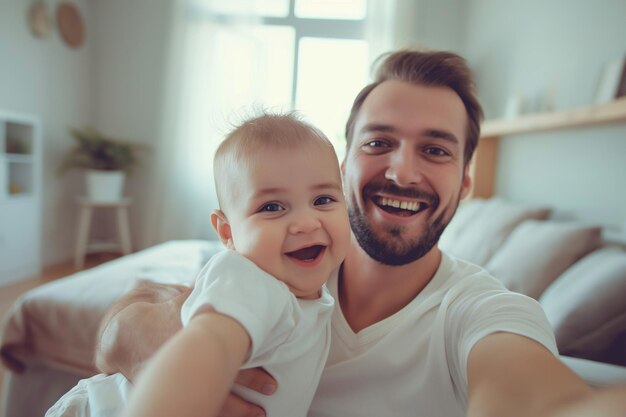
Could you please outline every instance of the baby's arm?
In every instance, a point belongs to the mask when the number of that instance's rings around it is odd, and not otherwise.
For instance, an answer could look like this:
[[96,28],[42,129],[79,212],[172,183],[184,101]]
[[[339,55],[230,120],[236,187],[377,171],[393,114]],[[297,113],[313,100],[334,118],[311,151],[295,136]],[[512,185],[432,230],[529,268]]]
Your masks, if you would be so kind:
[[186,327],[163,346],[141,374],[124,415],[136,417],[177,416],[192,416],[205,417],[218,415],[235,379],[237,373],[247,356],[251,342],[248,334],[238,321],[209,309],[195,315]]

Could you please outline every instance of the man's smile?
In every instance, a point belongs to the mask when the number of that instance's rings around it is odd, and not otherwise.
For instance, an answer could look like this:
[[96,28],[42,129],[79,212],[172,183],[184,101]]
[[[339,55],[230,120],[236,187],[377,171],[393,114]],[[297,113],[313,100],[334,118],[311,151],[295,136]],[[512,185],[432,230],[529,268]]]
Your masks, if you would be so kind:
[[370,183],[365,186],[363,190],[363,195],[364,201],[372,201],[373,205],[385,213],[398,217],[411,218],[428,210],[436,210],[439,204],[439,199],[436,194],[415,188],[409,188],[399,187],[392,183]]
[[422,201],[412,200],[400,200],[389,197],[377,196],[373,196],[372,201],[383,210],[389,213],[407,217],[412,216],[428,208],[428,204]]

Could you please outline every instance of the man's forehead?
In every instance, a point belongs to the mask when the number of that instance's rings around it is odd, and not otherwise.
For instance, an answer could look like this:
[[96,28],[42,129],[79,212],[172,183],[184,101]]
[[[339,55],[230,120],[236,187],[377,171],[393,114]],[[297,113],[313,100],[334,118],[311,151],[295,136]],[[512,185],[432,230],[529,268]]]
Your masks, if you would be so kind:
[[363,129],[373,125],[391,128],[410,128],[421,129],[448,130],[462,141],[467,135],[468,116],[463,103],[455,91],[447,87],[418,85],[396,80],[388,80],[375,87],[365,100],[355,123],[355,129],[357,134]]

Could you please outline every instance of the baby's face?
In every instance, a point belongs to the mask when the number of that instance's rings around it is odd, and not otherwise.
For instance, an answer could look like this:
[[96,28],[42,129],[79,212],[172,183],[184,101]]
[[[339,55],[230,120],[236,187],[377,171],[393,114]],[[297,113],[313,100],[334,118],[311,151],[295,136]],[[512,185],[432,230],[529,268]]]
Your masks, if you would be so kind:
[[298,298],[316,298],[322,285],[345,258],[350,239],[350,230],[342,188],[339,168],[331,150],[313,145],[300,150],[266,150],[252,156],[248,167],[244,167],[234,182],[236,190],[225,214],[230,224],[234,249],[253,261],[262,269],[284,282]]

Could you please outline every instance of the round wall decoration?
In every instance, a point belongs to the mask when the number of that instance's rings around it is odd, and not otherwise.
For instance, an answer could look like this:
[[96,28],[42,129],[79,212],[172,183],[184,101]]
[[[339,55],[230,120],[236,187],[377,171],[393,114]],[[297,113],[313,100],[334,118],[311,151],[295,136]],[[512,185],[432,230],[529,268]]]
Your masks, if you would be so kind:
[[67,45],[73,48],[81,46],[84,40],[84,27],[82,18],[79,11],[73,4],[67,3],[60,3],[56,10],[56,15],[57,23],[61,36]]
[[50,20],[49,15],[47,9],[45,5],[42,1],[35,1],[31,6],[28,13],[28,21],[32,34],[36,37],[41,38],[45,37],[49,34],[50,30]]

